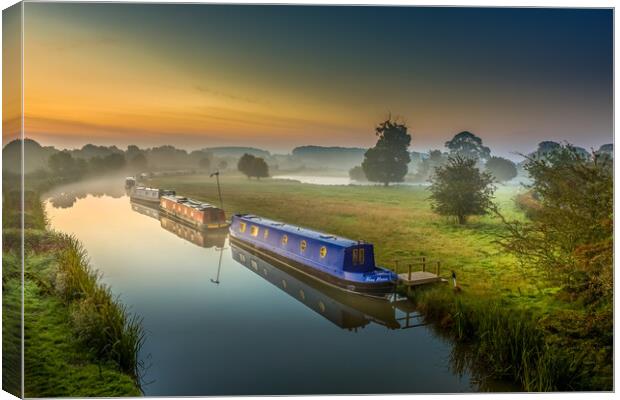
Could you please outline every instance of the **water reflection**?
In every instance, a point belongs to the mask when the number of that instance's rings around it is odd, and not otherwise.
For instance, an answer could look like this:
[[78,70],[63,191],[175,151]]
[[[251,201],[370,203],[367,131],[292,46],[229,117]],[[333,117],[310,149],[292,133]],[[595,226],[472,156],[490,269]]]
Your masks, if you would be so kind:
[[162,228],[189,242],[201,247],[206,248],[216,247],[217,248],[223,248],[227,235],[227,229],[202,230],[198,230],[190,226],[173,220],[159,213],[159,209],[134,202],[130,202],[132,210],[146,216],[159,220]]
[[65,209],[73,207],[78,199],[84,199],[89,195],[96,197],[108,196],[114,198],[120,198],[126,195],[126,191],[118,182],[118,177],[114,176],[109,176],[86,181],[77,182],[61,186],[53,189],[46,193],[46,197],[51,205],[55,208]]
[[[106,196],[78,198],[71,208],[56,208],[51,201],[46,201],[46,209],[52,228],[77,236],[88,251],[93,266],[101,272],[104,281],[130,310],[143,318],[147,337],[140,356],[149,367],[145,373],[145,394],[149,396],[276,395],[285,394],[451,392],[472,390],[469,373],[462,375],[450,369],[451,344],[425,326],[419,326],[419,318],[406,302],[378,302],[327,288],[313,280],[308,281],[285,269],[244,253],[245,262],[240,262],[243,252],[228,245],[225,232],[198,232],[187,227],[163,223],[157,209],[131,204],[129,198],[124,196],[123,177],[118,177],[108,189],[108,182],[100,181],[101,187],[84,181],[80,184]],[[43,198],[51,199],[62,193],[76,192],[76,185],[66,185]],[[371,375],[374,379],[358,379]]]
[[279,268],[267,262],[258,256],[236,246],[230,245],[233,259],[283,291],[315,312],[341,328],[356,331],[373,322],[391,329],[398,329],[402,327],[396,319],[394,306],[386,300],[348,294],[314,280],[303,275],[293,269],[282,266]]

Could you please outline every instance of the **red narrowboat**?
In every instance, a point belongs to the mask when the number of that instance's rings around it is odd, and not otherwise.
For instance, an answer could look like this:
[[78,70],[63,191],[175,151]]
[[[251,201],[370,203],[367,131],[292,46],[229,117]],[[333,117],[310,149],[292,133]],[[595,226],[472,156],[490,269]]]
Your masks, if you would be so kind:
[[223,228],[228,226],[229,224],[226,220],[225,214],[223,210],[208,203],[205,203],[179,196],[173,195],[167,195],[160,198],[160,212],[165,214],[171,218],[199,229]]

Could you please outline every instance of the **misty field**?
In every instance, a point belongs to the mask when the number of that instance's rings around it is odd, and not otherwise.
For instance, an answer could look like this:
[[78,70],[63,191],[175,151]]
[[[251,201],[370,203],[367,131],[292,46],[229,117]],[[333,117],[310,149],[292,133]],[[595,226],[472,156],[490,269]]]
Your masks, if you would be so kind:
[[[269,179],[257,181],[238,176],[223,175],[221,179],[223,202],[228,216],[234,213],[250,213],[354,239],[364,240],[374,244],[376,260],[379,265],[394,269],[396,260],[405,260],[417,256],[425,256],[430,260],[441,260],[442,275],[448,277],[454,269],[460,286],[471,291],[497,293],[515,300],[533,303],[552,301],[553,289],[536,286],[539,280],[533,271],[520,267],[512,256],[503,254],[494,242],[496,233],[502,228],[500,220],[490,216],[474,218],[465,226],[460,226],[451,220],[433,213],[428,202],[429,193],[424,186],[327,186],[304,184],[293,181]],[[214,179],[201,175],[159,178],[149,181],[150,185],[163,188],[173,188],[181,195],[218,204],[217,188]],[[505,215],[518,218],[520,214],[514,206],[513,198],[521,189],[517,186],[500,186],[496,194],[496,199]],[[404,271],[402,261],[399,273]]]

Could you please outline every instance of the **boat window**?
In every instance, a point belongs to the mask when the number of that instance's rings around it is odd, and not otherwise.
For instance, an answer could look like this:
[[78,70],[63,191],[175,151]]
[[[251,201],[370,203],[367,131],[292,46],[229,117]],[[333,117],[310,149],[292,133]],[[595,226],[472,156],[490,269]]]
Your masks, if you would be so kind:
[[320,249],[320,257],[322,258],[326,257],[327,253],[327,248],[324,246],[323,245]]
[[288,241],[288,239],[287,235],[283,235],[281,241],[282,245],[286,245]]
[[252,227],[251,225],[251,231],[250,231],[252,236],[257,237],[259,232],[259,228],[257,226],[253,225]]
[[358,264],[358,249],[353,249],[352,252],[352,264],[354,265]]
[[264,232],[263,236],[265,240],[268,238],[269,234],[269,229],[265,229]]
[[358,259],[359,264],[364,264],[365,252],[364,248],[360,248],[359,250]]
[[246,228],[246,224],[245,222],[241,222],[240,225],[239,230],[241,233],[245,232]]
[[304,252],[306,250],[307,246],[307,242],[304,240],[303,239],[300,243],[300,248],[301,252]]

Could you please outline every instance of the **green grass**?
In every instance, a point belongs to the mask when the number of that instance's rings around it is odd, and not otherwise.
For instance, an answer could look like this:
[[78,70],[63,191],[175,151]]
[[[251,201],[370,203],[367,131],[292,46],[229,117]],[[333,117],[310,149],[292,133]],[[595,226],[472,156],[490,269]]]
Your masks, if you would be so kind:
[[[408,293],[428,319],[459,344],[454,351],[467,346],[466,357],[458,357],[468,365],[474,365],[488,377],[515,380],[523,389],[536,391],[581,389],[594,390],[608,390],[612,389],[611,344],[599,337],[588,337],[589,331],[581,327],[591,325],[582,305],[565,301],[558,297],[559,288],[533,266],[521,266],[514,257],[503,252],[494,240],[504,228],[500,220],[491,216],[472,218],[467,225],[462,226],[447,218],[438,216],[431,211],[426,188],[417,186],[323,186],[268,179],[257,181],[234,175],[221,175],[224,207],[227,213],[251,213],[355,239],[361,239],[374,243],[377,263],[396,270],[396,261],[419,256],[441,261],[442,276],[449,277],[451,271],[456,271],[460,292],[454,293],[449,284]],[[182,195],[218,204],[217,189],[214,180],[205,175],[163,177],[150,180],[148,185],[174,189]],[[514,205],[514,197],[520,193],[520,188],[500,186],[496,193],[496,201],[502,213],[510,219],[524,219],[524,215]],[[407,268],[399,262],[400,273]],[[604,335],[611,337],[612,327]]]
[[[25,201],[25,222],[27,227],[23,237],[25,249],[24,288],[24,393],[26,397],[90,397],[140,396],[138,355],[143,336],[139,319],[130,315],[124,307],[111,296],[109,289],[98,282],[98,275],[88,265],[85,252],[77,240],[47,230],[45,213],[36,193],[27,192]],[[20,199],[14,192],[7,192],[4,197],[3,218],[3,388],[17,396],[21,396],[21,281],[20,254],[21,250],[20,209],[14,203]]]
[[[76,344],[75,328],[69,308],[61,299],[50,294],[53,289],[30,279],[25,284],[25,393],[26,397],[45,397],[70,396],[87,397],[140,396],[141,392],[130,375],[122,372],[113,361],[98,361],[84,346]],[[28,256],[27,267],[29,273],[42,278],[42,282],[51,282],[47,278],[54,274],[56,267],[56,258],[52,255]]]

